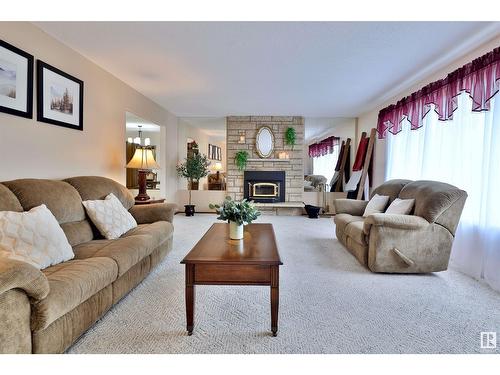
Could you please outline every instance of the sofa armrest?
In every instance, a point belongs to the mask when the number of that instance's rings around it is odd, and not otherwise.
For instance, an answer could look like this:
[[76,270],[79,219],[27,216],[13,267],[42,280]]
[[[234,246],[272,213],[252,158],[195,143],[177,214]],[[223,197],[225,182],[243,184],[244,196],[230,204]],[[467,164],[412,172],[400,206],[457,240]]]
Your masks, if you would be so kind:
[[136,220],[138,224],[150,224],[159,221],[167,221],[172,223],[174,214],[177,207],[175,204],[158,203],[156,204],[138,205],[134,205],[129,211]]
[[343,213],[349,214],[355,216],[362,216],[366,208],[368,201],[349,199],[335,199],[334,202],[335,210],[336,214]]
[[425,229],[430,223],[425,219],[419,216],[409,215],[394,214],[376,213],[377,214],[372,214],[366,217],[365,222],[364,220],[363,231],[367,236],[370,232],[371,226],[382,226],[399,229],[406,229],[410,230],[421,229]]
[[0,258],[0,295],[12,289],[21,289],[30,297],[36,300],[40,300],[46,297],[49,292],[49,284],[47,279],[42,272],[30,264],[22,261],[5,258]]

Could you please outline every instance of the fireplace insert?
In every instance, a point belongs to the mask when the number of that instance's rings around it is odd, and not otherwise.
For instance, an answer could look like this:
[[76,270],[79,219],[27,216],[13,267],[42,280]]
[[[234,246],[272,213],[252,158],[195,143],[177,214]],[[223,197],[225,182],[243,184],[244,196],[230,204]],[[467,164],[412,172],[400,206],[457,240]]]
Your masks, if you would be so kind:
[[285,200],[285,171],[244,171],[244,197],[255,202],[265,203],[284,202]]

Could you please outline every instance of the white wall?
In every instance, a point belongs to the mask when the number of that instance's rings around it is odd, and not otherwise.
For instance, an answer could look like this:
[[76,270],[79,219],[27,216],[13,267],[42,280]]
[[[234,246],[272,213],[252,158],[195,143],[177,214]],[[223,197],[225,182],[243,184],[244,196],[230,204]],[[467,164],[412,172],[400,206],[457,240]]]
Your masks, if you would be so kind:
[[[36,93],[34,93],[34,120],[0,113],[0,159],[2,163],[0,170],[0,181],[21,178],[63,178],[80,175],[98,175],[108,177],[125,184],[125,112],[131,112],[165,128],[165,138],[172,136],[177,138],[175,116],[76,52],[47,34],[32,24],[25,22],[1,22],[0,27],[0,35],[3,40],[68,73],[84,81],[84,131],[79,131],[43,123],[36,121]],[[177,147],[165,148],[164,158],[168,160],[177,159]],[[173,199],[176,190],[171,190],[166,193],[168,199]],[[167,187],[172,189],[171,178],[171,173],[167,178]]]
[[[424,86],[434,81],[444,78],[448,74],[462,66],[483,55],[489,52],[500,45],[500,36],[486,43],[445,67],[438,72],[432,75],[405,91],[397,95],[393,98],[375,109],[367,112],[358,117],[358,132],[361,133],[363,131],[369,132],[371,128],[376,128],[377,124],[378,114],[381,109],[391,104],[395,104],[400,99],[418,90]],[[385,140],[377,139],[374,152],[373,185],[375,187],[384,182],[385,178],[385,165],[386,161]]]

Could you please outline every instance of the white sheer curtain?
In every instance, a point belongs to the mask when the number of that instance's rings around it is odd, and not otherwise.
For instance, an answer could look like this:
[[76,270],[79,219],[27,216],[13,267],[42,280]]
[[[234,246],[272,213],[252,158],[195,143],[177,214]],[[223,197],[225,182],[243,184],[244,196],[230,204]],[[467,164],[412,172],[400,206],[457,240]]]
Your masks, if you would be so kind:
[[313,158],[313,175],[321,175],[327,178],[327,183],[331,183],[330,182],[334,174],[339,152],[339,146],[335,145],[333,148],[333,152],[329,154],[322,156]]
[[417,130],[411,130],[408,121],[404,120],[402,131],[396,135],[389,134],[387,140],[387,154],[386,179],[398,178],[438,180],[452,184],[466,191],[468,195],[452,251],[451,263],[455,267],[479,280],[484,280],[496,290],[500,290],[500,98],[497,106],[492,99],[490,112],[471,112],[472,102],[466,93],[459,95],[459,105],[453,116],[453,120],[441,122],[437,120],[437,115],[433,110],[427,114],[423,127]]

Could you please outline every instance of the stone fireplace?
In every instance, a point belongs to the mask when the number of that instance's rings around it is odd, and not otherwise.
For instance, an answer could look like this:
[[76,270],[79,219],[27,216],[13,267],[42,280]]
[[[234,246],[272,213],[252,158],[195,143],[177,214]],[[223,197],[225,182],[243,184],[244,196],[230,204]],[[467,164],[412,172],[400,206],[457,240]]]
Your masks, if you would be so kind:
[[[304,122],[304,118],[296,116],[230,116],[226,118],[227,134],[227,172],[226,179],[227,193],[234,199],[240,200],[253,194],[253,188],[256,187],[257,200],[264,203],[287,202],[302,202],[304,169],[303,164]],[[257,133],[262,126],[268,126],[274,134],[274,152],[269,158],[260,158],[256,151],[255,144]],[[234,162],[234,155],[241,150],[246,150],[249,154],[249,160],[245,171],[239,171]],[[297,137],[296,145],[292,148],[284,144],[284,136],[288,127],[294,127]],[[248,185],[247,176],[255,176],[252,172],[264,172],[261,176],[260,185]],[[274,177],[269,181],[265,180],[269,175],[267,171],[279,175],[279,180]],[[289,159],[278,159],[280,152],[285,152],[289,155]],[[252,181],[259,183],[257,179],[252,177]],[[275,181],[279,181],[279,188],[277,185]],[[279,198],[275,197],[278,192]],[[271,185],[261,184],[266,183]]]

